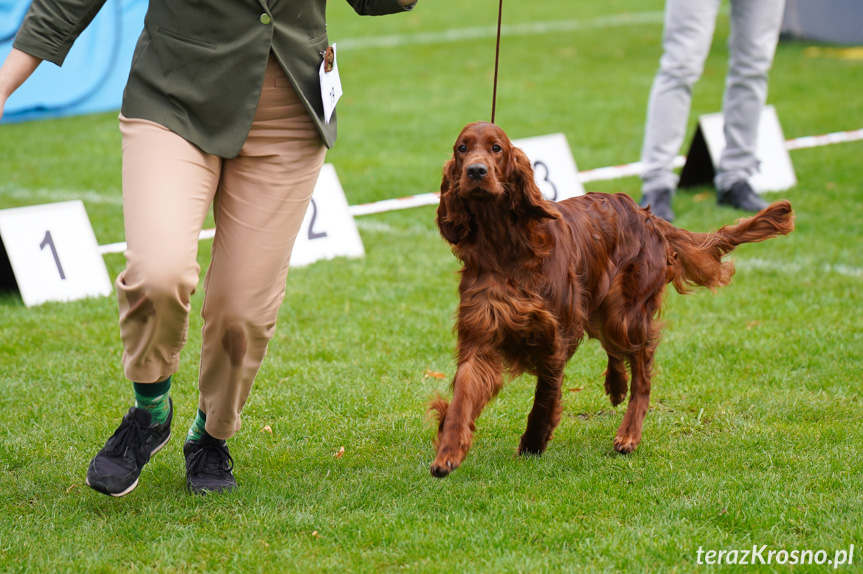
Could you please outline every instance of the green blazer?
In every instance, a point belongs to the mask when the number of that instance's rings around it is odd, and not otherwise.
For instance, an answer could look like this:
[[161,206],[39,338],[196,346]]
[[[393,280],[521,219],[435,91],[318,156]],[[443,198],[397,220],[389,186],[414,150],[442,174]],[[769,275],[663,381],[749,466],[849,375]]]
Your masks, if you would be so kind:
[[[172,130],[208,153],[230,158],[238,154],[248,134],[260,95],[269,53],[274,53],[312,117],[327,147],[332,147],[336,138],[335,114],[329,124],[325,124],[318,71],[328,44],[326,24],[326,0],[150,0],[143,30],[136,47],[123,99],[122,112],[126,117],[151,120]],[[34,0],[14,41],[14,48],[61,66],[73,43],[95,16],[106,0]],[[402,7],[397,0],[347,0],[360,15],[381,15],[411,10],[414,5]]]

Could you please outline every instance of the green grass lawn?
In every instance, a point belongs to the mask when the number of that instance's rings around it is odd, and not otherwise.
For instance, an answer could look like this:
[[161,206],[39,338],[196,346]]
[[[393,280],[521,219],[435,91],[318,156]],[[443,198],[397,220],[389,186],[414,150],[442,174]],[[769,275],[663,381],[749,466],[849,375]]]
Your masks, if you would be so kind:
[[[863,401],[863,166],[863,141],[791,152],[799,184],[783,194],[797,209],[797,230],[790,236],[738,249],[735,282],[715,294],[669,295],[644,441],[633,455],[617,456],[610,446],[625,407],[611,408],[603,392],[604,355],[596,342],[586,341],[566,370],[564,419],[543,457],[512,458],[533,398],[533,381],[525,376],[510,383],[480,417],[474,446],[462,467],[445,481],[429,476],[433,432],[425,418],[425,404],[435,392],[446,393],[454,370],[452,325],[459,265],[436,230],[432,206],[357,218],[367,255],[364,259],[323,262],[291,271],[279,325],[243,417],[243,428],[230,443],[240,489],[226,496],[190,497],[185,492],[181,440],[195,412],[201,293],[195,295],[189,340],[174,386],[176,437],[143,471],[139,488],[121,500],[102,496],[83,485],[87,465],[132,402],[131,386],[122,378],[116,304],[112,297],[26,308],[16,294],[0,295],[0,572],[418,571],[423,572],[698,571],[697,550],[825,550],[828,556],[855,545],[854,564],[839,571],[859,571],[863,558]],[[357,18],[345,2],[331,2],[329,34],[337,43],[345,95],[339,104],[340,141],[328,155],[352,204],[436,191],[455,136],[465,123],[490,117],[497,2],[425,0],[407,17]],[[564,132],[581,170],[638,160],[648,93],[660,53],[661,0],[504,2],[504,23],[515,27],[502,40],[497,122],[514,138]],[[82,197],[100,244],[123,241],[117,113],[0,127],[0,209]],[[863,60],[844,59],[834,50],[806,51],[810,44],[782,42],[776,56],[769,93],[788,138],[863,127]],[[721,18],[704,77],[695,89],[691,127],[699,114],[719,111],[726,67],[727,10]],[[733,221],[742,214],[716,205],[711,189],[702,188],[675,197],[676,224],[700,232]],[[637,177],[587,184],[589,191],[640,193]],[[776,565],[712,568],[731,571],[789,571]],[[522,25],[551,22],[557,31],[536,35]],[[112,278],[123,269],[123,255],[107,255]],[[201,242],[199,260],[204,269],[209,261],[210,242]],[[441,38],[446,30],[462,30],[467,39]]]

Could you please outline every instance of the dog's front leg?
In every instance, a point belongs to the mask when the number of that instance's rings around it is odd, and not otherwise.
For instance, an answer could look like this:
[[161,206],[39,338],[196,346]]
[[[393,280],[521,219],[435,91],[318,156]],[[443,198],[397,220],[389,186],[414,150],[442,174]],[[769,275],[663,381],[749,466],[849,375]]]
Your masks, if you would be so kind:
[[558,360],[554,366],[541,369],[538,373],[534,404],[528,418],[527,428],[521,438],[518,448],[517,453],[521,455],[538,455],[543,453],[554,432],[560,421],[562,409],[561,398],[561,390],[565,360]]
[[480,352],[465,350],[459,353],[459,363],[453,382],[453,402],[448,406],[442,401],[431,407],[439,411],[440,421],[436,444],[437,455],[430,468],[432,476],[441,478],[446,476],[460,465],[466,456],[471,444],[476,420],[489,400],[499,392],[502,386],[502,363],[500,357],[492,351]]

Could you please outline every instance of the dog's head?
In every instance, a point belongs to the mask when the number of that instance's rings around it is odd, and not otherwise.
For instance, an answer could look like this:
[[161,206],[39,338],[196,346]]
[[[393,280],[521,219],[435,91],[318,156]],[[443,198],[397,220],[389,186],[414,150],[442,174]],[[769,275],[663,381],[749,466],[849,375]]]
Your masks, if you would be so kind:
[[471,216],[468,203],[488,203],[509,211],[517,218],[528,219],[559,218],[559,213],[554,205],[543,197],[535,182],[531,163],[524,152],[513,145],[504,131],[497,125],[486,122],[476,122],[464,126],[453,147],[453,155],[444,167],[441,188],[441,202],[438,212],[438,225],[444,238],[455,245],[470,233]]
[[456,193],[463,199],[489,199],[505,194],[503,182],[508,180],[513,168],[513,147],[508,137],[502,129],[494,124],[483,122],[475,122],[464,127],[453,146],[453,155],[446,168],[446,177],[453,182],[457,182]]

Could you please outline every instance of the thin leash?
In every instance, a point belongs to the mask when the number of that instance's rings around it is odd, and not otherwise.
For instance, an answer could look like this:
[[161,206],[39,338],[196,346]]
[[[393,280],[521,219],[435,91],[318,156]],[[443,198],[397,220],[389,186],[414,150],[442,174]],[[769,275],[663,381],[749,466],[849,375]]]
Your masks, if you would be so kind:
[[501,33],[502,9],[503,0],[499,0],[499,8],[497,28],[497,35],[495,55],[494,80],[493,85],[493,95],[491,115],[491,123],[494,123],[495,119],[498,77],[499,57]]

